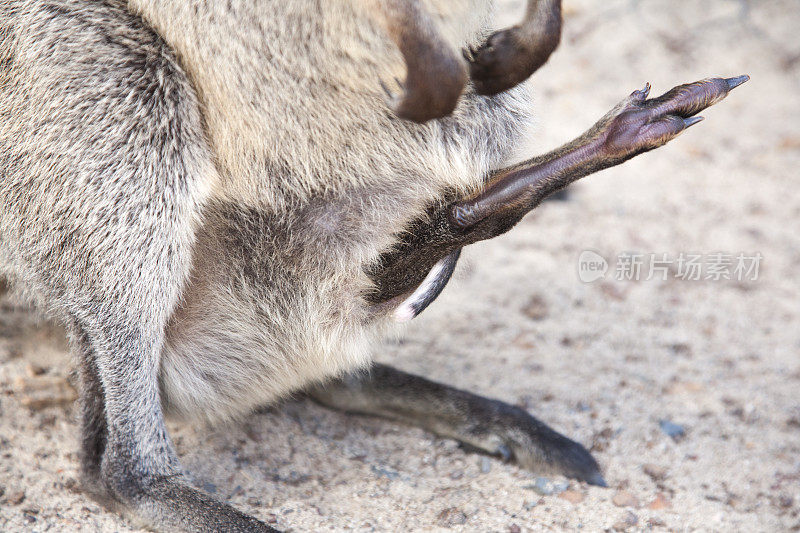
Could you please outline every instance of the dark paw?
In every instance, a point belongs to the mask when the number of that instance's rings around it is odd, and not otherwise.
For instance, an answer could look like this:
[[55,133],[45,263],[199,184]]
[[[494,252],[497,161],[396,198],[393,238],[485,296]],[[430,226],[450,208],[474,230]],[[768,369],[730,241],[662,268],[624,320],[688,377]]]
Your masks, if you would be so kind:
[[597,461],[592,456],[582,445],[552,430],[543,424],[532,431],[528,429],[526,438],[510,438],[505,450],[510,451],[513,461],[517,463],[522,467],[534,472],[553,472],[597,486],[607,486]]
[[568,477],[583,481],[596,486],[606,487],[607,485],[597,462],[586,448],[580,444],[554,431],[553,434],[544,440],[543,450],[547,461],[560,473]]
[[471,79],[478,94],[493,95],[514,87],[529,77],[545,63],[559,44],[560,34],[560,26],[555,19],[546,27],[541,29],[541,33],[530,35],[521,27],[517,26],[496,32],[489,37],[482,46],[464,51],[464,57],[468,60]]
[[485,43],[478,48],[465,51],[464,56],[468,60],[470,75],[477,93],[484,95],[493,95],[506,90],[525,80],[535,69],[531,69],[529,65],[529,57],[531,53],[517,37],[518,28],[511,28],[494,33],[488,38]]
[[126,515],[138,523],[159,530],[194,532],[223,531],[234,533],[279,533],[278,531],[257,519],[234,508],[189,485],[182,475],[161,476],[144,479],[140,474],[134,474],[125,468],[110,469],[112,463],[106,462],[101,477],[106,489],[100,494],[93,494],[101,503]]
[[625,159],[646,151],[662,146],[690,127],[704,119],[694,115],[720,101],[732,90],[748,80],[748,75],[732,78],[711,78],[675,87],[660,97],[647,100],[650,88],[648,83],[643,90],[634,92],[598,124],[599,132],[604,155],[614,160]]
[[525,410],[499,402],[493,420],[491,434],[484,436],[480,441],[480,448],[506,461],[516,463],[520,466],[535,473],[558,473],[593,485],[607,486],[598,463],[582,445],[560,434],[532,416]]

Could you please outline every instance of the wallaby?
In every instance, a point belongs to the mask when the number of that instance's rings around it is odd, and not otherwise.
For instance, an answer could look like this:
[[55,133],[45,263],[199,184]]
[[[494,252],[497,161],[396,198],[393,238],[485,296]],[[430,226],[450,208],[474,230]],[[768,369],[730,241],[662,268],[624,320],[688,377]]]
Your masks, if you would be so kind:
[[[81,474],[86,489],[143,524],[162,530],[273,531],[270,527],[192,487],[166,432],[163,413],[213,422],[238,417],[300,389],[325,405],[409,422],[536,471],[553,471],[602,486],[600,467],[586,450],[519,408],[369,362],[376,341],[416,315],[436,297],[453,272],[461,246],[505,232],[549,194],[586,175],[662,145],[701,119],[695,116],[748,78],[710,79],[677,87],[658,98],[648,99],[648,88],[632,93],[584,134],[557,151],[503,168],[532,120],[528,87],[513,86],[541,65],[559,42],[560,0],[531,0],[524,23],[486,39],[491,0],[4,0],[0,5],[0,272],[15,290],[68,327],[78,363],[82,410]],[[380,84],[406,74],[405,91],[391,110]],[[452,51],[465,48],[466,63]]]

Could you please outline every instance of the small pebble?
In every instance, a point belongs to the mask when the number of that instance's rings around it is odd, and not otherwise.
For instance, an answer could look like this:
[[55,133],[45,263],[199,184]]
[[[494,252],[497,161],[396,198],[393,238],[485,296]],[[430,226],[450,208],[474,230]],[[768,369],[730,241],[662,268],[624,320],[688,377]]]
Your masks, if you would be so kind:
[[490,472],[491,470],[491,461],[489,458],[485,457],[481,457],[479,461],[479,463],[480,471],[485,474]]
[[624,490],[620,490],[613,496],[612,500],[613,504],[619,507],[631,507],[638,508],[640,504],[637,498],[633,494],[629,492]]
[[779,507],[784,508],[789,508],[793,506],[794,502],[793,497],[785,494],[781,494],[778,499],[778,503]]
[[72,492],[80,492],[80,487],[78,482],[74,477],[69,477],[64,480],[63,487]]
[[558,495],[559,497],[573,504],[578,504],[584,500],[584,495],[576,490],[567,490]]
[[542,320],[548,316],[548,306],[546,301],[539,295],[533,295],[528,302],[522,309],[522,312],[529,318],[536,321]]
[[671,503],[669,499],[662,493],[658,493],[655,498],[648,506],[649,509],[654,510],[660,510],[668,508],[671,508]]
[[46,372],[46,368],[39,365],[31,364],[26,365],[26,374],[30,377],[34,377],[42,375]]
[[568,489],[570,484],[566,481],[561,481],[557,482],[552,483],[552,489],[554,494],[558,494],[562,493]]
[[651,477],[654,481],[658,481],[662,480],[666,477],[667,471],[666,467],[665,467],[649,463],[642,466],[644,473]]
[[681,439],[685,436],[686,432],[684,427],[671,421],[666,419],[659,420],[659,425],[663,433],[670,437],[674,440],[677,441]]
[[462,525],[467,522],[467,517],[465,513],[457,508],[453,507],[443,509],[438,515],[437,518],[441,525],[446,526]]
[[616,531],[625,531],[632,527],[637,525],[638,521],[638,516],[632,512],[628,511],[623,518],[612,526],[612,529]]
[[593,441],[591,447],[591,451],[604,451],[609,448],[610,441],[614,438],[615,434],[614,430],[610,427],[606,427],[598,432],[593,436]]
[[519,525],[515,524],[511,524],[508,529],[509,533],[521,533],[521,529]]
[[20,490],[12,490],[7,492],[5,498],[5,502],[10,505],[18,505],[22,503],[25,499],[26,495],[24,491]]
[[691,346],[685,343],[674,343],[668,346],[675,355],[679,355],[688,357],[692,357],[692,351]]
[[549,479],[542,477],[538,477],[534,479],[534,483],[526,486],[524,488],[530,489],[541,495],[546,496],[553,494],[553,490]]
[[371,470],[372,472],[380,477],[384,477],[390,480],[396,480],[400,478],[400,474],[393,470],[372,465]]

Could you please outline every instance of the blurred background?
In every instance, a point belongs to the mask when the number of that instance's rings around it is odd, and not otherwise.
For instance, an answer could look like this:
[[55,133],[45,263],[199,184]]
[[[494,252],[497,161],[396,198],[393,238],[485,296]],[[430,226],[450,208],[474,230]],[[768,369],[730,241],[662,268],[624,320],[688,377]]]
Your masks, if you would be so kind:
[[[589,487],[555,476],[538,476],[490,458],[464,453],[456,444],[416,429],[374,419],[336,414],[301,399],[258,414],[239,425],[213,429],[171,424],[185,466],[219,497],[288,531],[439,531],[647,530],[800,531],[800,196],[796,192],[800,154],[800,8],[797,0],[564,0],[565,32],[560,49],[533,79],[540,131],[523,150],[529,155],[554,148],[581,133],[623,97],[649,80],[655,96],[678,84],[712,76],[750,75],[753,79],[703,115],[708,119],[665,147],[575,184],[566,202],[546,202],[508,235],[470,248],[443,296],[414,322],[403,340],[387,343],[377,358],[444,382],[523,406],[558,430],[590,447],[604,470],[610,488]],[[78,492],[74,393],[67,382],[69,359],[63,333],[4,300],[0,309],[0,530],[127,530],[120,521]],[[718,255],[760,257],[758,276],[692,280],[680,276],[680,254],[700,255],[707,270]],[[577,275],[580,254],[591,249],[609,264],[605,277],[586,283]],[[519,20],[523,0],[499,2],[498,26]],[[644,257],[641,275],[627,280],[618,269],[622,257]],[[665,276],[647,280],[650,254],[669,260]]]

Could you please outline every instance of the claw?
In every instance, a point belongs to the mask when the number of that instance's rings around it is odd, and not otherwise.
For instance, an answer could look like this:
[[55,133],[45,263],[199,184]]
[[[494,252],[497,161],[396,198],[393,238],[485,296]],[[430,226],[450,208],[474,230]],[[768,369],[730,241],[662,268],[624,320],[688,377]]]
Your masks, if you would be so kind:
[[585,479],[588,484],[600,487],[604,487],[604,488],[608,487],[608,486],[603,476],[599,472],[595,472],[595,473]]
[[479,50],[475,45],[470,45],[462,49],[462,54],[465,59],[468,63],[474,63],[476,62]]
[[704,120],[704,117],[700,116],[693,116],[695,117],[690,117],[683,120],[684,122],[685,128],[688,128]]
[[746,82],[750,79],[749,75],[744,75],[725,79],[726,82],[730,91]]
[[651,86],[648,81],[641,90],[637,90],[632,93],[631,96],[636,98],[641,101],[646,100],[651,90]]
[[655,117],[667,114],[677,115],[683,117],[690,117],[717,103],[726,97],[732,89],[749,80],[748,75],[731,78],[708,78],[692,83],[676,86],[659,97],[648,100],[646,105]]

